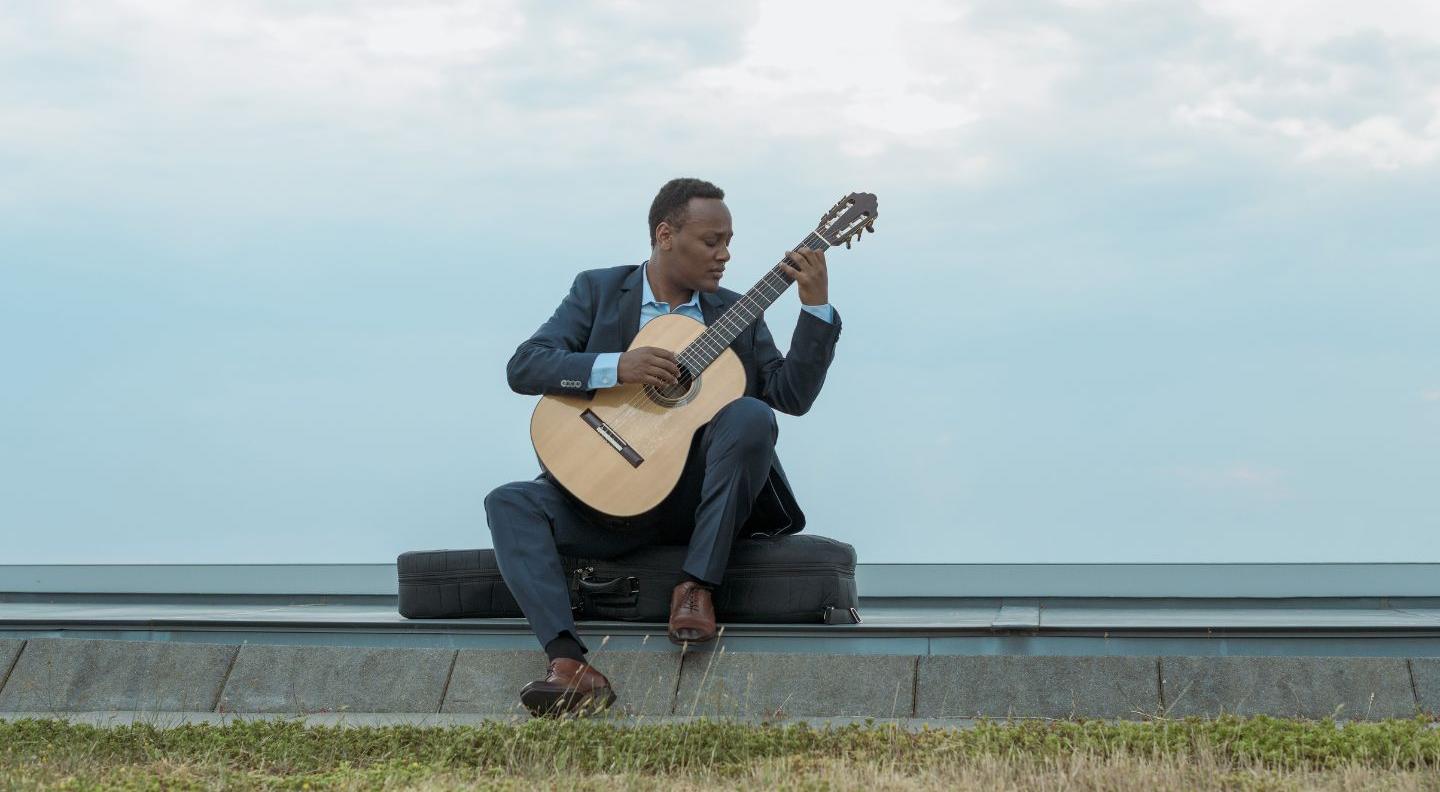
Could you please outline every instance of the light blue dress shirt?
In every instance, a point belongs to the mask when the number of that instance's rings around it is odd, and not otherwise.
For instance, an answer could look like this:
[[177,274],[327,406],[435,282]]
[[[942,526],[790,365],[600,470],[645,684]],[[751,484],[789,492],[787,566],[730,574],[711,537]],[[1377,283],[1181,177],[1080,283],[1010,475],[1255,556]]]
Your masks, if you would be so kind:
[[[657,301],[649,284],[644,263],[641,268],[642,300],[639,328],[651,320],[666,313],[678,313],[704,324],[704,319],[699,303],[699,291],[693,291],[690,300],[672,309],[668,303]],[[612,387],[618,384],[618,362],[622,352],[599,353],[594,361],[587,388],[596,389]],[[814,306],[802,305],[802,309],[829,323],[833,323],[833,307],[828,303]]]

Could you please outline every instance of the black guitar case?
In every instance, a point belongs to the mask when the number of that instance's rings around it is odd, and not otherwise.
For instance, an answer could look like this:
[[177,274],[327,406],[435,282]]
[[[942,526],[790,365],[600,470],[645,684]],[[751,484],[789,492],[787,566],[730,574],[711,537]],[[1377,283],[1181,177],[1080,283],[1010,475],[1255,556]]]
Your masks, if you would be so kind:
[[[858,600],[854,574],[857,555],[851,545],[821,536],[798,534],[770,539],[736,542],[723,584],[714,591],[717,620],[734,623],[859,623]],[[439,550],[405,552],[397,558],[400,615],[410,618],[491,618],[523,616],[497,568],[493,550]],[[571,603],[578,619],[668,622],[670,591],[682,580],[681,566],[687,549],[682,546],[650,546],[611,560],[565,558],[564,562],[570,578]]]

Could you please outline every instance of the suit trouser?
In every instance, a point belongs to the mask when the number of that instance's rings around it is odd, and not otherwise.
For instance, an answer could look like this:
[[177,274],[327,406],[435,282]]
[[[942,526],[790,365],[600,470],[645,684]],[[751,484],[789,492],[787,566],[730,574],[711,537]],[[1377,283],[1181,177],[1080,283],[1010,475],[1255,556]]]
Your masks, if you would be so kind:
[[502,485],[486,496],[485,507],[499,569],[542,646],[566,631],[578,640],[562,556],[607,559],[650,544],[689,544],[682,571],[715,586],[722,581],[734,538],[746,521],[772,467],[778,427],[772,408],[756,398],[742,397],[723,407],[711,422],[698,431],[678,485],[656,509],[629,520],[602,516],[575,500],[546,477]]

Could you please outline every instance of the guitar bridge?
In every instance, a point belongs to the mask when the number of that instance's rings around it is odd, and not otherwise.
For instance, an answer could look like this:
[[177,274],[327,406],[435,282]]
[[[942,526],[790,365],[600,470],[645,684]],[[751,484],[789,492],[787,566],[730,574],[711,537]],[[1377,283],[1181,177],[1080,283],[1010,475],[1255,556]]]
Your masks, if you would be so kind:
[[643,457],[621,437],[603,420],[590,409],[586,409],[580,414],[581,418],[633,467],[638,468],[644,461]]

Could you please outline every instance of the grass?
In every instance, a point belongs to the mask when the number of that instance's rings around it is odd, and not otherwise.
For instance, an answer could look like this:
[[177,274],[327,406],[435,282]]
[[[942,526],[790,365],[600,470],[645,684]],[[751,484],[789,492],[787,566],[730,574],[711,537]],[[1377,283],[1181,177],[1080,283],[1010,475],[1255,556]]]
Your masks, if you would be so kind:
[[1087,722],[984,722],[973,728],[905,730],[890,726],[862,725],[823,729],[710,721],[633,726],[596,721],[539,721],[456,727],[308,727],[293,721],[255,721],[159,728],[143,724],[101,728],[50,720],[0,721],[0,788],[276,789],[598,788],[678,788],[775,787],[805,789],[1355,789],[1440,790],[1440,731],[1426,718],[1349,724],[1256,717],[1252,719],[1162,720],[1139,723]]

